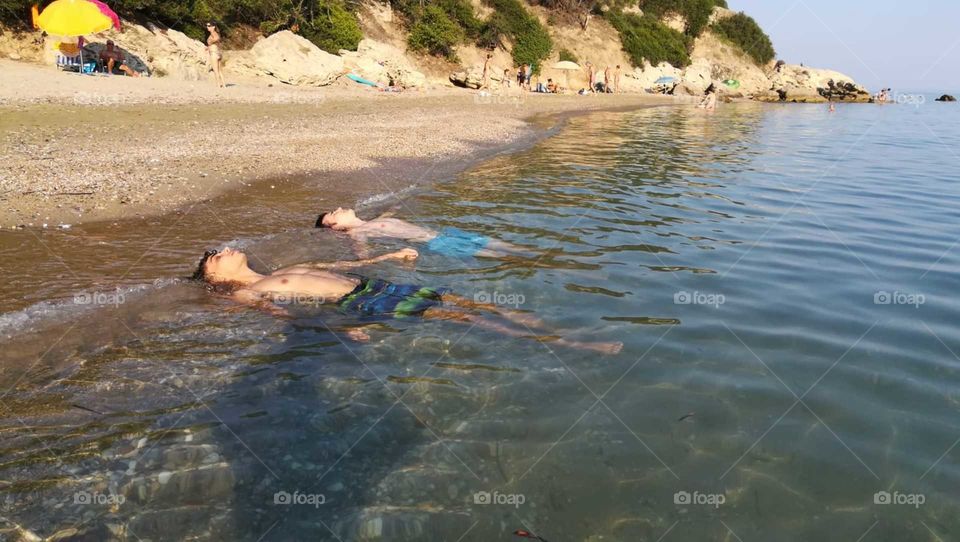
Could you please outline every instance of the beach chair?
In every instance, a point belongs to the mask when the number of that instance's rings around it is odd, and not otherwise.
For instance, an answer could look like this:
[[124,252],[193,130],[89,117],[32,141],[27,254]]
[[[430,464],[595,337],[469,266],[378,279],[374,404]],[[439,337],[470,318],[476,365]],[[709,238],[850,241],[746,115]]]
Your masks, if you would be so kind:
[[57,45],[56,60],[56,64],[58,69],[66,71],[74,71],[78,73],[92,73],[97,65],[92,60],[84,61],[82,45],[70,43],[60,43]]
[[83,61],[82,56],[78,51],[76,55],[68,55],[61,52],[57,52],[56,57],[56,64],[58,69],[66,71],[75,71],[80,72],[82,69]]

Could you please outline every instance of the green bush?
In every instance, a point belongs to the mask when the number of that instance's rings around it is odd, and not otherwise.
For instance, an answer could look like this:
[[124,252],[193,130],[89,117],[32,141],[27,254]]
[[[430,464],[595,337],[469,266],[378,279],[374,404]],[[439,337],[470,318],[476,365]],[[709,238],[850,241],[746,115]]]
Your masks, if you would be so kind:
[[500,36],[505,35],[513,40],[512,57],[515,65],[530,64],[534,66],[535,73],[539,73],[543,60],[549,57],[553,47],[552,41],[546,29],[534,16],[530,14],[518,0],[486,0],[497,11],[487,23],[487,27],[483,33],[481,46],[500,42]]
[[692,40],[687,36],[668,27],[651,15],[638,16],[634,14],[627,14],[617,11],[611,10],[606,15],[607,20],[615,27],[620,35],[622,47],[629,57],[633,66],[641,66],[646,59],[651,65],[657,65],[662,62],[667,62],[676,67],[686,67],[691,61],[688,52]]
[[708,25],[710,17],[715,6],[719,5],[718,0],[640,0],[639,6],[645,14],[660,19],[669,14],[681,15],[686,21],[685,33],[692,37],[698,37]]
[[301,33],[308,39],[322,49],[330,53],[335,54],[342,49],[355,51],[363,37],[359,24],[355,15],[347,10],[344,5],[336,2],[325,2],[319,6],[319,10],[313,18],[301,25]]
[[572,52],[565,48],[559,51],[559,61],[568,61],[572,62],[577,63],[579,62],[576,56]]
[[443,9],[435,5],[430,5],[425,7],[422,13],[411,29],[408,38],[408,45],[412,50],[427,52],[434,55],[443,56],[451,60],[455,59],[454,46],[464,40],[465,34],[462,28],[451,19]]
[[739,13],[730,17],[719,20],[712,26],[712,30],[721,37],[737,46],[742,50],[758,64],[763,65],[775,59],[776,53],[770,38],[760,27],[754,19],[743,13]]
[[[357,19],[343,0],[108,0],[109,5],[122,17],[126,19],[155,22],[181,31],[193,38],[202,40],[206,38],[205,23],[212,20],[218,23],[224,36],[229,35],[232,26],[241,25],[259,28],[267,34],[299,24],[303,35],[325,50],[335,53],[342,48],[355,50],[362,36]],[[0,22],[13,26],[30,27],[30,6],[37,0],[0,0]]]

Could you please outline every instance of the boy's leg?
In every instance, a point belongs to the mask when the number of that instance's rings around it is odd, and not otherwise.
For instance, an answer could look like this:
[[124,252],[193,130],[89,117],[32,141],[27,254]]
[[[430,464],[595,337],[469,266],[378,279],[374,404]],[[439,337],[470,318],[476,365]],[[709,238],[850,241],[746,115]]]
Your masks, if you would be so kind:
[[498,332],[511,337],[530,337],[544,343],[550,343],[577,349],[597,352],[603,354],[615,354],[621,352],[623,344],[619,342],[606,342],[587,343],[568,340],[554,336],[541,338],[537,336],[533,336],[505,325],[486,319],[480,315],[434,307],[424,312],[422,316],[427,319],[436,319],[460,322],[484,329]]

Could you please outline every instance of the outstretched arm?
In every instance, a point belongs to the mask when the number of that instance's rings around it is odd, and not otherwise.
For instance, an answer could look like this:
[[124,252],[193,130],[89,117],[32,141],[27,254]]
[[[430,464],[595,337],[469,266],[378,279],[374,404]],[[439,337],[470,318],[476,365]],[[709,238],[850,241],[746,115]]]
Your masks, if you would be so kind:
[[238,302],[247,307],[257,309],[277,317],[286,317],[290,316],[289,312],[274,303],[268,298],[266,298],[257,292],[247,289],[239,289],[230,296],[233,300]]
[[325,262],[318,262],[306,264],[302,264],[296,267],[308,267],[318,269],[344,269],[360,267],[390,260],[409,261],[415,260],[419,255],[417,251],[411,248],[407,248],[372,258],[351,261]]

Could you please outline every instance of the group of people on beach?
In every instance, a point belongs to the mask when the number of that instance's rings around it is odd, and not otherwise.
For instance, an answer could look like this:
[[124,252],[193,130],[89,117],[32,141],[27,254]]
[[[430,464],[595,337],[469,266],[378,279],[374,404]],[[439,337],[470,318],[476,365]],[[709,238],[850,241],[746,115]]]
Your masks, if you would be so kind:
[[616,65],[615,69],[611,70],[610,66],[606,66],[603,72],[603,81],[598,81],[598,73],[591,62],[587,62],[586,66],[588,82],[588,90],[581,89],[580,93],[583,94],[594,92],[599,93],[620,93],[620,82],[622,70],[620,65]]
[[[615,70],[608,66],[603,70],[603,81],[599,81],[597,71],[591,62],[586,62],[586,69],[587,87],[579,89],[577,93],[583,95],[597,93],[620,93],[620,82],[622,70],[620,65],[616,65]],[[567,91],[550,77],[545,83],[538,81],[535,86],[533,80],[535,68],[532,64],[524,63],[517,68],[515,78],[517,86],[521,91],[558,94]],[[487,53],[484,61],[480,85],[478,90],[483,91],[488,90],[491,86],[493,53]],[[511,68],[505,68],[502,73],[501,82],[502,88],[511,89],[514,78],[511,74]]]
[[398,284],[382,279],[348,273],[344,271],[387,261],[414,261],[420,256],[417,250],[409,247],[369,259],[367,244],[370,239],[390,239],[419,244],[425,249],[456,260],[468,258],[504,258],[528,254],[524,248],[479,234],[450,227],[438,231],[386,215],[370,220],[361,220],[353,209],[338,209],[319,215],[314,227],[344,234],[357,246],[360,259],[322,263],[314,262],[285,267],[269,273],[260,273],[250,268],[245,253],[231,248],[206,251],[191,278],[204,283],[211,292],[236,302],[280,316],[286,316],[286,309],[277,300],[306,299],[317,305],[335,305],[340,312],[355,318],[356,324],[345,334],[354,341],[366,341],[371,339],[365,328],[373,321],[388,319],[418,319],[441,320],[480,328],[513,337],[534,337],[549,344],[605,354],[617,354],[623,346],[618,342],[589,342],[572,340],[555,331],[548,331],[543,321],[528,312],[502,307],[465,298],[444,287]]

